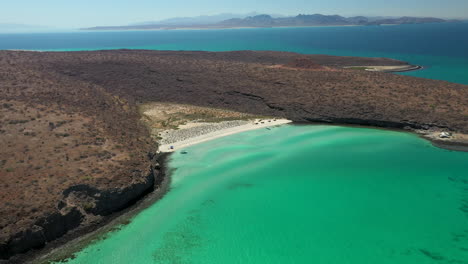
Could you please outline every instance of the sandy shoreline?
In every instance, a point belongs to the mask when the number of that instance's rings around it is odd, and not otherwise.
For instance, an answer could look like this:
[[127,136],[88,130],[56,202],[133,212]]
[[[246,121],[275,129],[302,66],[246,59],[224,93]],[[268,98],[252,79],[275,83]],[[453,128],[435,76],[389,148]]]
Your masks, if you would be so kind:
[[367,71],[376,72],[394,72],[392,73],[404,72],[413,71],[423,69],[423,67],[418,65],[408,65],[388,66],[374,66],[368,65],[370,66],[347,66],[343,68],[348,69],[361,68]]
[[[292,120],[282,119],[257,119],[246,121],[242,120],[211,123],[190,122],[184,125],[179,126],[180,129],[167,131],[185,131],[194,136],[184,140],[180,140],[170,144],[160,145],[160,151],[158,160],[161,167],[161,175],[160,182],[154,186],[154,191],[146,195],[134,204],[123,210],[106,217],[100,222],[88,227],[79,228],[71,231],[63,237],[49,243],[43,248],[37,251],[32,251],[22,256],[22,259],[32,263],[42,264],[49,263],[49,261],[63,260],[72,256],[87,246],[93,241],[100,238],[107,233],[122,225],[128,224],[134,216],[163,197],[170,188],[171,176],[171,171],[167,167],[167,159],[171,153],[185,147],[230,135],[247,131],[292,123]],[[210,126],[213,131],[208,133],[195,135],[200,132],[196,129],[203,126]],[[169,149],[170,145],[177,146],[173,150]],[[178,140],[176,136],[173,140]],[[168,137],[162,139],[168,140]]]
[[[197,125],[197,123],[190,123],[181,127],[179,130],[171,130],[161,133],[162,141],[166,143],[159,146],[159,152],[173,152],[184,148],[190,146],[218,138],[243,132],[257,129],[264,128],[290,123],[293,121],[286,119],[256,119],[256,120],[234,123],[238,125],[232,125],[232,123],[237,121],[228,121],[210,124],[202,123],[201,125]],[[196,129],[202,126],[210,128],[212,129]],[[180,134],[187,134],[189,135],[181,138]],[[173,142],[166,142],[171,141]]]
[[[160,135],[161,138],[158,152],[163,153],[170,153],[175,151],[182,150],[187,147],[215,139],[247,131],[286,124],[301,124],[287,119],[257,119],[253,120],[245,120],[225,121],[213,123],[194,122],[190,122],[184,125],[179,126],[175,131],[174,129],[163,131]],[[413,133],[430,142],[435,146],[444,149],[468,152],[468,136],[464,134],[456,133],[445,139],[438,137],[443,130],[399,129],[389,127],[369,126],[363,126],[378,129],[394,130],[409,133]],[[345,126],[352,126],[363,127],[359,125],[341,124],[337,123],[332,125]],[[310,125],[312,123],[306,122]]]
[[[163,150],[171,144],[168,144],[159,146],[161,151],[159,161],[162,167],[161,183],[157,186],[155,186],[155,190],[147,195],[135,204],[121,211],[108,216],[104,221],[88,228],[78,229],[70,232],[63,237],[49,243],[46,247],[35,252],[30,252],[26,255],[32,255],[27,260],[37,264],[47,263],[51,260],[57,260],[69,257],[83,249],[92,241],[99,238],[117,226],[128,223],[132,217],[140,212],[163,197],[170,188],[171,172],[167,167],[167,157],[173,152],[189,146],[230,135],[247,131],[285,124],[302,125],[331,125],[378,129],[402,132],[405,133],[412,133],[430,142],[437,147],[457,151],[468,151],[468,144],[457,142],[452,142],[450,139],[443,141],[434,136],[438,133],[434,132],[431,137],[419,130],[409,130],[365,125],[360,125],[320,123],[312,122],[295,122],[285,119],[264,119],[263,123],[255,124],[259,120],[249,121],[245,121],[247,124],[221,129],[185,140],[175,142],[171,145],[178,146],[173,150]],[[191,122],[181,126],[181,129],[190,129],[207,123],[201,123]],[[223,121],[225,122],[211,123],[213,125],[225,123],[229,121]]]

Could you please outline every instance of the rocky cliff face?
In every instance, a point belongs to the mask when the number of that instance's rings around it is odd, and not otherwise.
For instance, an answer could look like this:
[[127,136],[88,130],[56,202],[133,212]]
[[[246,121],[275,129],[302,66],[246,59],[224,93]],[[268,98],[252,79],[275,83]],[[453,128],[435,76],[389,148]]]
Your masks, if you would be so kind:
[[[62,199],[57,204],[56,211],[49,215],[36,221],[32,226],[11,236],[10,239],[0,244],[0,255],[3,259],[7,259],[12,256],[26,252],[31,249],[37,249],[43,247],[46,243],[58,238],[70,231],[74,229],[86,226],[90,219],[94,219],[98,216],[106,216],[126,208],[134,203],[153,190],[160,184],[162,175],[160,171],[158,163],[154,157],[150,162],[146,171],[133,171],[132,173],[139,174],[142,176],[140,181],[131,183],[122,188],[99,189],[93,186],[84,184],[72,186],[63,191]],[[13,259],[9,261],[15,262],[17,260]]]
[[77,207],[69,208],[54,213],[38,221],[31,227],[12,236],[9,240],[2,244],[0,244],[0,255],[4,258],[8,258],[14,255],[25,252],[31,249],[36,249],[42,247],[47,243],[63,235],[68,231],[73,229],[79,226],[83,220],[84,216]]

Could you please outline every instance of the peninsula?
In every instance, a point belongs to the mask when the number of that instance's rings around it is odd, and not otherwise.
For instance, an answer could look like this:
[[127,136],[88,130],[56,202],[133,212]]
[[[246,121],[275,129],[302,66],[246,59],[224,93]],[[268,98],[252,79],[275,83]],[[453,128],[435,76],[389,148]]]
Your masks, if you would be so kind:
[[178,142],[183,146],[185,140],[219,131],[218,135],[251,128],[290,122],[362,125],[412,131],[431,138],[438,144],[466,146],[468,142],[468,86],[440,81],[397,75],[386,71],[413,70],[419,68],[406,62],[390,59],[328,56],[266,51],[209,52],[185,51],[112,50],[108,51],[53,52],[0,51],[0,180],[0,259],[14,263],[21,263],[35,255],[35,250],[43,248],[60,237],[75,237],[88,232],[110,217],[134,204],[148,193],[164,189],[163,156],[157,151],[166,149]]

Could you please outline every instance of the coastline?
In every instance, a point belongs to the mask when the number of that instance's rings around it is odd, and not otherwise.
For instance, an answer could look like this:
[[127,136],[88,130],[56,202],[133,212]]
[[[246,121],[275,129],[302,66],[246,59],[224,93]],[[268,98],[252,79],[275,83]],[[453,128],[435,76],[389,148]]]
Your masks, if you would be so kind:
[[421,129],[416,129],[408,127],[401,128],[374,124],[343,123],[337,122],[311,121],[303,121],[299,122],[293,121],[290,125],[322,125],[339,126],[348,127],[363,128],[385,130],[398,132],[405,133],[409,133],[429,142],[435,147],[442,149],[453,151],[468,152],[468,134],[455,134],[459,137],[462,137],[462,139],[457,138],[452,136],[448,138],[443,139],[437,136],[442,132],[444,132],[447,130],[436,129],[438,130],[428,129],[427,130]]
[[[262,120],[257,119],[255,120],[247,121],[246,124],[225,128],[217,129],[213,132],[198,134],[194,134],[187,139],[176,139],[174,142],[160,145],[158,151],[162,153],[170,153],[181,150],[187,147],[208,141],[235,134],[258,129],[287,124],[296,125],[322,125],[343,126],[376,129],[380,129],[414,134],[424,140],[428,141],[434,146],[443,149],[454,151],[468,152],[468,136],[464,134],[456,134],[452,135],[448,138],[440,138],[439,135],[447,130],[436,129],[438,130],[431,129],[427,130],[421,129],[405,128],[387,127],[374,125],[370,124],[366,125],[340,123],[310,122],[297,122],[287,119],[266,119]],[[203,125],[203,123],[192,122],[180,127],[181,129],[186,131],[197,127],[197,123]],[[227,121],[215,123],[213,124],[221,124]],[[216,126],[212,124],[211,126]]]
[[102,220],[87,226],[80,227],[70,231],[63,236],[46,244],[44,248],[35,249],[23,254],[18,255],[14,258],[6,261],[0,260],[0,263],[23,263],[46,264],[53,261],[56,262],[65,260],[69,258],[73,258],[74,254],[78,252],[94,241],[104,238],[106,233],[120,229],[120,227],[128,224],[134,216],[164,197],[164,196],[170,189],[171,175],[171,171],[167,166],[167,161],[170,157],[170,153],[160,153],[157,157],[160,172],[152,190],[148,193],[144,195],[134,203],[122,210],[102,218]]
[[[215,139],[235,134],[252,130],[291,123],[293,121],[286,119],[258,119],[246,122],[237,126],[227,127],[228,128],[215,129],[215,131],[207,133],[198,133],[186,139],[180,140],[177,139],[173,142],[165,144],[159,146],[159,151],[164,153],[165,152],[169,153],[194,145]],[[187,128],[183,130],[189,130],[197,127],[195,123],[189,123]],[[224,122],[219,122],[220,125]]]
[[[359,27],[382,26],[389,26],[408,25],[412,23],[397,23],[395,24],[373,24],[369,25],[365,24],[352,24],[320,25],[296,25],[290,26],[286,25],[282,26],[210,26],[186,26],[188,27],[180,26],[165,26],[150,28],[146,28],[127,26],[117,26],[103,27],[81,28],[77,30],[90,32],[97,31],[154,31],[177,30],[214,30],[237,29],[265,29],[272,28],[270,29],[280,28],[309,28],[332,27]],[[426,24],[424,23],[416,23],[419,24]]]
[[[170,190],[171,174],[171,169],[167,166],[171,153],[185,147],[227,136],[248,131],[282,125],[292,123],[292,121],[287,119],[257,119],[247,121],[245,124],[222,129],[209,133],[173,143],[173,144],[179,146],[179,149],[158,151],[157,158],[160,169],[159,179],[155,180],[154,190],[144,196],[133,204],[121,211],[103,218],[103,220],[89,226],[80,227],[49,243],[43,248],[31,251],[19,256],[12,263],[19,263],[28,262],[39,264],[45,264],[51,261],[59,261],[74,257],[72,256],[94,241],[104,238],[107,233],[118,229],[122,226],[128,224],[134,216],[164,197],[165,194]],[[193,128],[196,121],[182,126],[189,127],[185,129]],[[227,121],[222,121],[214,124],[224,123]],[[165,147],[161,144],[160,149]]]
[[[454,142],[447,140],[442,140],[431,137],[419,131],[386,127],[367,125],[314,122],[296,122],[286,119],[278,119],[274,122],[270,119],[272,122],[268,122],[263,124],[255,125],[254,122],[259,120],[252,121],[247,124],[218,130],[219,131],[209,133],[173,143],[178,148],[173,150],[166,149],[168,145],[160,145],[160,152],[157,159],[161,168],[159,183],[155,183],[155,187],[153,191],[143,197],[134,204],[119,212],[113,214],[107,217],[102,221],[94,225],[74,230],[62,237],[46,245],[44,248],[30,252],[21,257],[20,261],[27,261],[32,263],[43,264],[53,261],[63,260],[73,256],[73,254],[80,251],[95,240],[102,239],[108,232],[119,229],[119,226],[128,224],[134,216],[164,197],[165,194],[170,190],[171,174],[171,170],[167,165],[171,154],[186,147],[223,137],[235,134],[258,129],[287,124],[294,125],[319,125],[342,126],[361,128],[378,129],[414,134],[424,140],[428,141],[435,147],[455,151],[468,152],[468,143],[458,142]],[[189,123],[188,130],[192,127]]]
[[264,29],[287,28],[308,28],[331,27],[356,27],[367,26],[365,25],[311,25],[309,26],[277,26],[265,27],[243,26],[235,26],[229,27],[231,26],[217,27],[172,27],[150,28],[146,29],[136,28],[90,28],[78,29],[81,31],[87,31],[91,32],[98,31],[158,31],[181,30],[215,30],[238,29]]
[[424,67],[422,66],[416,65],[412,65],[392,66],[374,66],[368,65],[370,66],[347,66],[342,68],[347,69],[360,69],[371,72],[385,72],[392,73],[407,72],[419,70],[424,69]]
[[[303,106],[312,101],[304,99],[303,105],[299,104],[295,105],[297,108],[291,108],[291,105],[286,104],[276,104],[275,97],[269,97],[269,93],[263,93],[257,88],[249,90],[247,89],[243,90],[241,86],[232,91],[228,89],[223,99],[228,98],[226,103],[230,103],[234,106],[242,105],[246,108],[237,109],[235,110],[244,111],[250,111],[267,116],[283,116],[291,118],[293,120],[308,120],[307,124],[318,124],[322,121],[330,120],[329,125],[335,125],[358,124],[367,125],[364,127],[389,129],[396,128],[403,131],[408,132],[412,131],[416,133],[414,129],[406,128],[408,126],[413,128],[424,127],[438,129],[447,129],[450,127],[456,130],[457,126],[451,126],[458,123],[448,123],[448,125],[441,123],[432,124],[422,119],[411,120],[404,124],[404,119],[397,119],[397,121],[385,121],[386,119],[378,116],[376,119],[371,119],[367,116],[358,115],[356,118],[327,118],[328,115],[333,116],[327,111],[331,109],[325,109],[325,114],[321,114],[321,109],[311,108],[307,108]],[[176,78],[177,86],[181,86],[185,89],[193,89],[194,85],[193,82],[184,86],[189,81],[185,78]],[[100,225],[101,221],[105,226],[108,222],[107,217],[99,220],[100,222],[96,222],[92,223],[88,226],[83,228],[82,230],[91,230]],[[148,190],[148,192],[141,193],[134,201],[139,201],[152,190]],[[271,82],[271,85],[280,85],[285,86],[284,80],[281,80],[277,82]],[[74,71],[63,73],[68,76],[76,76],[75,69]],[[134,203],[130,204],[126,204],[127,209],[121,208],[125,211],[130,208],[134,208]],[[294,86],[287,85],[287,87],[294,87],[294,90],[286,90],[285,92],[293,93],[297,88]],[[114,214],[108,218],[118,217],[122,211]],[[116,103],[122,103],[119,98],[114,98]],[[184,101],[184,103],[194,103],[189,100]],[[119,197],[117,193],[113,193],[113,197]],[[334,98],[332,93],[331,95],[325,98]],[[305,113],[300,111],[302,109],[309,111]],[[445,144],[448,145],[458,145],[458,143],[454,143],[452,144]],[[310,113],[310,119],[308,118],[306,113]],[[343,112],[339,115],[334,115],[337,116],[344,116]],[[69,234],[76,233],[73,229]],[[222,107],[219,103],[214,106]],[[270,87],[267,83],[264,87]],[[430,139],[424,138],[432,142],[434,141]],[[126,174],[131,170],[127,170],[124,174]],[[83,235],[88,232],[82,231]],[[159,91],[157,96],[161,96]],[[122,130],[119,126],[118,131]],[[226,136],[224,135],[220,135],[217,137]],[[108,84],[113,87],[115,85]],[[212,138],[204,140],[205,141],[209,140]],[[443,124],[438,126],[437,124]],[[406,130],[403,130],[404,126]],[[370,64],[362,64],[366,65]],[[457,130],[461,131],[465,130]]]

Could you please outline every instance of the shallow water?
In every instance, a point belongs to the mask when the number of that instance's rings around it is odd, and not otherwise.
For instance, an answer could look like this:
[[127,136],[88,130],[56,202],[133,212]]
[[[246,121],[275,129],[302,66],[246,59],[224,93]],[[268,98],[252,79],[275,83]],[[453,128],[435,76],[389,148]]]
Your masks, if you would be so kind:
[[301,126],[286,125],[270,130],[262,129],[229,136],[186,148],[187,154],[173,153],[169,165],[175,169],[172,176],[171,191],[161,200],[135,216],[131,223],[114,232],[107,234],[107,238],[96,242],[77,254],[71,263],[188,263],[193,264],[228,263],[360,263],[468,263],[468,153],[448,151],[434,147],[428,142],[410,134],[384,130],[331,126]]

